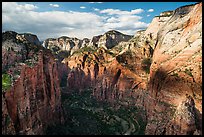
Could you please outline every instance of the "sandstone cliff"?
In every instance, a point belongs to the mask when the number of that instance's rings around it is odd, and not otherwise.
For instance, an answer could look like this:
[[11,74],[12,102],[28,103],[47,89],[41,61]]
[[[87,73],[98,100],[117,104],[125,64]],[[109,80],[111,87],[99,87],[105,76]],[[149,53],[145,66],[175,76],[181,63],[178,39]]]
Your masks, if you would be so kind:
[[[157,101],[161,101],[176,107],[182,102],[186,94],[191,96],[195,103],[195,108],[199,110],[199,119],[201,119],[202,109],[202,71],[201,73],[202,68],[201,64],[202,60],[202,49],[201,51],[202,43],[202,3],[199,4],[181,7],[173,11],[172,15],[159,30],[157,34],[157,38],[153,56],[152,60],[152,64],[150,70],[150,80],[148,89],[152,97]],[[189,126],[186,120],[190,120],[188,115],[183,115],[185,120],[180,123],[179,120],[177,122],[186,126],[180,126],[181,130],[175,133],[177,134],[192,134],[196,131],[195,124],[190,126],[191,129],[181,129]],[[146,129],[146,134],[162,134],[161,130],[164,132],[165,125],[161,126],[161,122],[159,125],[154,124],[154,127],[149,120],[149,124]],[[155,120],[160,116],[156,112],[155,116],[152,114],[154,118],[151,120]],[[197,130],[201,130],[201,126],[202,124],[198,122],[197,124]],[[152,113],[159,110],[159,109],[149,111]],[[163,121],[167,122],[168,120],[164,117]],[[155,101],[155,106],[158,105]],[[170,131],[167,133],[170,134]]]
[[2,92],[2,101],[3,99],[2,108],[2,134],[44,134],[47,126],[50,125],[63,122],[63,119],[61,105],[61,94],[59,86],[58,74],[57,69],[57,65],[52,54],[47,50],[40,46],[30,40],[37,39],[30,37],[27,41],[27,37],[19,38],[20,35],[14,32],[4,32],[2,38],[2,57],[3,61],[2,65],[3,69],[2,76],[9,76],[12,83],[9,83],[6,78],[4,82],[8,87],[4,88]]
[[124,42],[125,42],[132,38],[132,36],[123,34],[119,32],[114,30],[111,30],[107,32],[102,35],[97,36],[93,37],[91,41],[90,42],[89,46],[98,47],[102,47],[106,49],[108,49],[112,48],[118,44],[123,41]]
[[64,36],[62,37],[60,37],[56,39],[55,38],[51,38],[47,39],[43,42],[43,46],[49,49],[53,50],[58,49],[67,51],[71,54],[75,51],[81,48],[81,47],[85,47],[88,46],[89,40],[90,39],[85,38],[82,40],[81,40],[77,38],[72,38]]
[[[202,3],[193,5],[183,6],[173,11],[169,11],[161,13],[160,16],[155,17],[147,29],[138,33],[128,41],[125,40],[113,46],[105,46],[107,36],[102,36],[94,37],[91,41],[92,47],[96,46],[92,50],[84,52],[80,50],[79,54],[75,54],[64,60],[63,62],[68,65],[71,69],[68,75],[67,83],[68,89],[67,91],[81,90],[84,88],[89,87],[93,88],[93,95],[99,100],[112,102],[124,99],[132,96],[136,106],[142,106],[146,111],[147,124],[145,133],[153,135],[156,134],[201,134],[202,122],[198,122],[202,120],[202,78],[202,69],[201,62],[202,52],[201,48],[202,44],[202,10]],[[195,102],[195,111],[190,111],[196,118],[190,117],[184,109],[186,115],[183,115],[184,118],[182,122],[179,122],[180,117],[177,113],[181,111],[182,102],[186,102],[185,99],[186,94],[192,98],[191,102]],[[177,127],[175,123],[179,125],[179,130],[173,132],[169,125],[174,125]],[[193,103],[189,103],[189,107],[193,107]],[[189,124],[188,120],[192,121]]]

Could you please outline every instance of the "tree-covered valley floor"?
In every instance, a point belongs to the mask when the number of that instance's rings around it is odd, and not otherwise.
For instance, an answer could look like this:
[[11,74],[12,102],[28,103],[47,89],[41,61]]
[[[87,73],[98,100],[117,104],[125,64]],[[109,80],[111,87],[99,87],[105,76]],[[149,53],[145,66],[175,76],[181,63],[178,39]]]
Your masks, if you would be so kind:
[[98,101],[91,95],[92,89],[86,89],[79,94],[79,92],[74,92],[70,93],[62,92],[62,103],[64,114],[65,121],[63,125],[54,125],[47,128],[46,134],[49,135],[139,135],[144,134],[146,123],[144,119],[145,111],[141,108],[135,107],[133,102],[134,98],[127,98],[116,102],[112,104],[105,102],[106,101],[100,102]]

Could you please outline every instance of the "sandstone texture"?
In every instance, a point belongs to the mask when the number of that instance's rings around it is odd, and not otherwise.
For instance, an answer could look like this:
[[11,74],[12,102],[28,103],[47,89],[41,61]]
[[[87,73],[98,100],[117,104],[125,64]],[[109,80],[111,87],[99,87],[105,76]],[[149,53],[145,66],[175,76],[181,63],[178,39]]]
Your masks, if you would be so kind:
[[123,34],[120,32],[113,30],[111,30],[107,32],[102,35],[97,36],[93,37],[91,41],[90,42],[89,46],[98,47],[102,47],[106,49],[108,49],[112,48],[118,44],[123,41],[124,42],[125,42],[132,38],[132,36]]
[[[4,89],[2,95],[2,134],[19,134],[23,135],[40,134],[44,134],[46,127],[53,124],[63,122],[63,119],[61,103],[61,95],[58,78],[57,65],[51,52],[36,44],[29,40],[23,39],[19,39],[18,34],[14,32],[4,32],[2,38],[3,38],[2,45],[2,56],[3,62],[2,64],[3,70],[2,70],[5,75],[11,75],[12,83],[8,89]],[[35,39],[34,37],[29,39]]]
[[90,40],[86,38],[85,38],[82,40],[81,40],[77,38],[72,38],[64,36],[62,37],[60,37],[56,39],[54,38],[50,38],[46,39],[43,43],[43,46],[47,48],[48,49],[54,50],[57,49],[65,50],[69,52],[71,54],[75,51],[81,48],[81,47],[85,47],[88,46]]
[[[201,119],[202,111],[202,53],[202,3],[198,3],[198,4],[186,6],[181,7],[173,11],[172,16],[166,22],[159,30],[157,34],[157,40],[154,51],[153,55],[152,62],[150,69],[150,78],[149,85],[148,89],[151,94],[151,97],[171,105],[174,109],[181,104],[187,94],[191,96],[195,103],[195,108],[198,110],[196,115]],[[182,122],[184,125],[180,127],[180,131],[175,131],[175,134],[193,134],[193,132],[201,130],[202,122],[196,123],[197,127],[195,129],[195,124],[190,126],[188,125],[188,121],[184,121],[190,117],[187,115],[183,115],[184,119]],[[165,126],[162,127],[161,124],[158,126],[154,125],[150,122],[146,129],[146,134],[162,134],[163,130]],[[180,123],[178,119],[174,119],[178,121],[178,125]],[[154,105],[157,105],[156,101]],[[154,119],[156,121],[156,115]],[[152,130],[154,126],[155,130]],[[184,129],[188,127],[190,129]],[[172,134],[169,131],[168,134]]]
[[[146,30],[139,31],[131,38],[128,41],[124,40],[118,43],[114,46],[101,46],[106,45],[103,41],[103,36],[94,37],[91,41],[93,49],[89,52],[81,50],[76,54],[64,59],[62,63],[67,64],[71,71],[68,74],[67,82],[68,92],[77,90],[82,91],[82,89],[89,87],[93,88],[93,94],[98,100],[112,102],[129,98],[129,102],[132,96],[136,106],[142,106],[146,111],[147,124],[145,134],[155,135],[172,134],[201,134],[202,126],[202,78],[202,58],[202,10],[202,3],[197,3],[199,4],[184,6],[172,11],[167,11],[162,13],[153,19],[152,22]],[[186,93],[194,103],[189,103],[189,107],[193,107],[193,111],[186,112],[185,108],[180,108],[182,102],[186,102]],[[179,130],[172,131],[171,125],[179,126]],[[181,118],[179,115],[180,111],[185,111],[180,113],[187,113]],[[182,119],[182,126],[178,119]]]

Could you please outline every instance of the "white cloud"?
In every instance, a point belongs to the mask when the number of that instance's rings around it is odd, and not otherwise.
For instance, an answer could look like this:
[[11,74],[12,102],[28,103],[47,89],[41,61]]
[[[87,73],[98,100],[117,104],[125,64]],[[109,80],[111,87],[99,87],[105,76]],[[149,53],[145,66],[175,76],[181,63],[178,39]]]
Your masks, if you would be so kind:
[[87,7],[83,6],[80,6],[81,9],[85,9]]
[[94,11],[99,11],[99,9],[97,8],[93,8]]
[[33,10],[39,8],[37,6],[30,4],[25,4],[25,5],[21,7],[23,7],[27,10]]
[[149,15],[148,13],[147,17],[151,16]]
[[105,10],[101,10],[100,13],[104,13],[110,15],[126,15],[124,14],[128,15],[135,14],[139,14],[145,11],[142,9],[136,9],[129,11],[125,11],[117,9],[103,9]]
[[31,11],[37,9],[38,7],[32,4],[23,4],[25,5],[18,4],[15,2],[2,2],[2,11],[3,13],[7,12],[5,13],[12,12],[22,12]]
[[115,17],[112,17],[107,19],[107,23],[115,23],[119,22],[119,19]]
[[154,12],[154,9],[149,9],[148,12]]
[[[116,17],[112,17],[108,19],[106,23],[104,25],[105,30],[115,29],[120,31],[124,33],[130,34],[134,34],[138,29],[143,29],[147,27],[148,25],[148,24],[141,21],[139,20],[143,17],[131,15],[123,15]],[[127,32],[131,32],[132,33],[127,33]]]
[[86,12],[73,12],[75,11],[69,12],[56,11],[38,12],[33,11],[21,12],[15,12],[17,11],[16,7],[12,12],[5,9],[12,9],[14,5],[16,6],[20,5],[16,3],[4,5],[4,2],[3,4],[3,8],[2,10],[7,12],[3,12],[2,21],[3,22],[2,27],[2,31],[11,30],[17,31],[18,33],[31,32],[37,35],[40,39],[44,39],[50,37],[59,37],[62,35],[71,36],[81,38],[87,37],[91,38],[92,36],[100,34],[105,32],[99,28],[101,28],[103,24],[103,18],[95,14]]
[[[110,16],[110,12],[104,13],[105,14],[100,14],[101,11],[97,14],[90,12],[63,11],[49,11],[39,12],[35,11],[36,7],[33,5],[34,8],[17,3],[9,3],[3,2],[2,7],[2,31],[11,30],[18,32],[18,33],[31,32],[39,37],[40,40],[43,40],[47,38],[51,38],[63,36],[76,37],[82,39],[85,37],[92,38],[93,36],[102,34],[106,32],[111,29],[113,29],[123,32],[121,33],[129,34],[133,35],[139,29],[147,28],[148,24],[141,21],[142,17],[134,14],[143,11],[135,9],[130,11],[123,11],[117,9],[118,13],[112,10],[114,14]],[[120,14],[121,11],[124,14]]]
[[60,6],[57,4],[48,4],[52,7],[58,8]]
[[134,9],[136,10],[131,10],[131,14],[139,14],[145,11],[142,9]]

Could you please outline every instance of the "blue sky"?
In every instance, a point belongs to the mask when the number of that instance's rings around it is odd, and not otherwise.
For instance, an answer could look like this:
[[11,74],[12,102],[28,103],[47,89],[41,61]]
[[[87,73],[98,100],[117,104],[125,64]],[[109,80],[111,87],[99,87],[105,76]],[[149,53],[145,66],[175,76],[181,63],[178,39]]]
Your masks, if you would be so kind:
[[186,5],[193,4],[196,2],[92,2],[94,3],[86,2],[18,2],[10,3],[2,2],[2,30],[4,31],[11,30],[16,31],[19,33],[29,32],[38,35],[39,39],[43,40],[50,37],[59,37],[63,35],[73,37],[84,38],[86,37],[91,38],[92,36],[102,34],[109,30],[114,29],[126,34],[134,35],[136,31],[147,28],[149,24],[152,20],[154,16],[159,15],[161,12],[169,10],[174,10],[179,7]]

